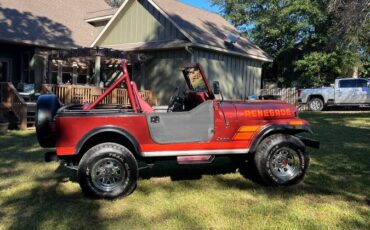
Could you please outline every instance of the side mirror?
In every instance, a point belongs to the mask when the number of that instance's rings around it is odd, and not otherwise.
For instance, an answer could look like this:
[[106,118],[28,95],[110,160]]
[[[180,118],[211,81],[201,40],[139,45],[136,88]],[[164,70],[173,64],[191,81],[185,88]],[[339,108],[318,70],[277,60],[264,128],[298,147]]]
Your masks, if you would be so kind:
[[218,81],[214,81],[213,84],[213,93],[216,95],[220,94],[220,85]]

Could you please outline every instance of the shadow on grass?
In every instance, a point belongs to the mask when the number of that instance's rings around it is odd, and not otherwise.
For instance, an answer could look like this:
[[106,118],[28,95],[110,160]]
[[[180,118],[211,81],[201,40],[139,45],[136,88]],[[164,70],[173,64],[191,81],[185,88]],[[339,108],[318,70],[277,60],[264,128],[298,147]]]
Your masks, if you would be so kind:
[[237,171],[238,167],[232,163],[229,159],[225,157],[226,158],[216,158],[213,163],[207,164],[181,165],[178,165],[176,161],[162,161],[156,163],[153,168],[147,168],[140,171],[140,178],[144,179],[148,179],[156,177],[170,177],[172,181],[181,180],[186,180],[201,179],[203,175],[217,175],[221,174],[234,173]]
[[[75,174],[61,166],[54,170],[43,170],[43,151],[38,148],[37,142],[34,133],[30,132],[12,132],[7,135],[0,137],[0,144],[1,148],[0,155],[0,177],[2,181],[0,189],[3,193],[1,202],[0,221],[11,229],[35,229],[46,228],[50,229],[59,227],[78,229],[85,228],[91,224],[97,229],[101,229],[99,215],[99,203],[84,197],[79,190],[75,190],[66,192],[60,190],[64,183],[68,183],[70,179],[75,180]],[[28,168],[29,163],[38,167],[36,168]],[[13,191],[14,188],[14,192],[7,192],[7,190]]]

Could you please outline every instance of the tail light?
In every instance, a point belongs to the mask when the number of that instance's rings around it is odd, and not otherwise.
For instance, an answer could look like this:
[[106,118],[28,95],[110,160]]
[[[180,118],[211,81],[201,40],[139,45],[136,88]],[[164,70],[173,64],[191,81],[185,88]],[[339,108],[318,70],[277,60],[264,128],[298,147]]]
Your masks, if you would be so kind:
[[301,95],[301,90],[299,90],[301,89],[297,90],[298,96],[299,98]]

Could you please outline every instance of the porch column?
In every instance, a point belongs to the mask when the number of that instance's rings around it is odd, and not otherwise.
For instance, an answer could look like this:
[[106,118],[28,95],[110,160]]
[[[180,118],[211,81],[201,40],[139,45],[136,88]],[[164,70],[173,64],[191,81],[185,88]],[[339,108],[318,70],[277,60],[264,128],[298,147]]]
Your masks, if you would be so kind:
[[100,76],[101,70],[100,72],[101,64],[101,56],[97,55],[95,58],[95,84],[97,86],[99,86],[100,82]]
[[49,59],[48,62],[48,82],[46,83],[51,84],[52,84],[52,66],[53,64],[51,59]]
[[86,72],[87,70],[86,80],[86,84],[89,85],[91,76],[89,75],[91,74],[90,71],[90,61],[87,61],[87,68]]
[[72,83],[73,85],[77,84],[77,79],[78,75],[77,68],[78,67],[77,62],[73,62],[72,66],[73,70],[72,75]]
[[58,63],[58,68],[57,66],[58,71],[57,78],[57,84],[62,84],[62,61],[57,61]]
[[145,90],[146,86],[145,77],[145,63],[143,62],[140,63],[140,67],[141,83],[140,90]]
[[43,59],[43,75],[42,75],[43,77],[42,84],[47,84],[48,82],[48,60],[47,56],[44,56]]
[[31,68],[33,68],[34,72],[34,88],[37,92],[41,89],[41,85],[43,82],[44,74],[43,76],[44,68],[43,66],[44,62],[43,58],[42,51],[38,49],[35,49],[35,52],[33,57],[31,61]]

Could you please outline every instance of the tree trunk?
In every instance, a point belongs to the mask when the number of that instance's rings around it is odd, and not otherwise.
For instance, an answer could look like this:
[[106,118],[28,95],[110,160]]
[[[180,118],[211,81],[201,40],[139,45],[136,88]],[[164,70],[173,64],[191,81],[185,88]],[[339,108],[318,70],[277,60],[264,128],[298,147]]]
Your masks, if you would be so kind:
[[352,69],[352,77],[354,78],[358,78],[358,66],[353,66]]

